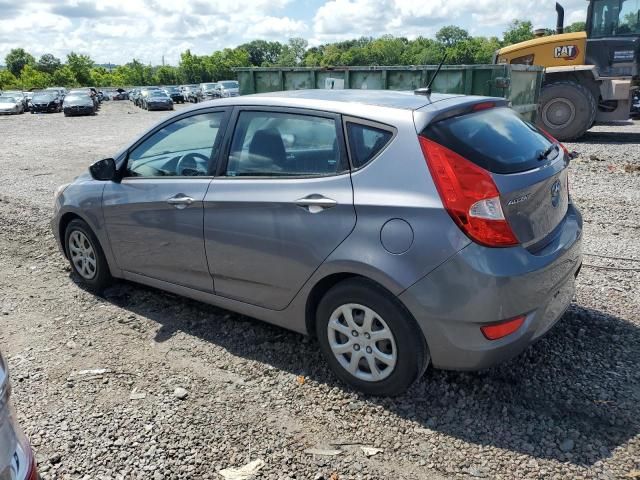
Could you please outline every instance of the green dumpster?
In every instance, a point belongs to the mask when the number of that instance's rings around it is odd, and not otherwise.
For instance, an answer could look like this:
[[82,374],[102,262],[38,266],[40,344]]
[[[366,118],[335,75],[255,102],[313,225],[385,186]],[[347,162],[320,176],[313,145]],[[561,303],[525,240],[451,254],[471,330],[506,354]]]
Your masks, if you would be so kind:
[[[329,68],[313,67],[255,67],[235,69],[240,86],[241,95],[276,91],[321,88],[384,89],[399,90],[414,90],[425,86],[438,68],[434,64],[424,66],[380,66],[362,67],[358,66]],[[503,97],[511,101],[514,109],[531,121],[535,120],[536,110],[544,73],[541,67],[533,66],[500,64],[489,65],[444,65],[432,85],[433,92]]]

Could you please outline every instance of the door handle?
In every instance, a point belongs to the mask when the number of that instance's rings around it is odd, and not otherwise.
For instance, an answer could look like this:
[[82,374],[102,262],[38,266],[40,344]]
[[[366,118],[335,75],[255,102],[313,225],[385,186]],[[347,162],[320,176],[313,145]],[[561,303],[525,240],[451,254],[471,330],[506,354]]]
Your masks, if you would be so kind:
[[194,199],[185,195],[180,194],[175,196],[168,199],[167,202],[168,204],[172,205],[178,209],[183,209],[190,205],[194,202]]
[[312,213],[317,213],[323,210],[336,206],[338,202],[332,199],[325,197],[321,195],[313,194],[295,201],[296,205],[306,209]]

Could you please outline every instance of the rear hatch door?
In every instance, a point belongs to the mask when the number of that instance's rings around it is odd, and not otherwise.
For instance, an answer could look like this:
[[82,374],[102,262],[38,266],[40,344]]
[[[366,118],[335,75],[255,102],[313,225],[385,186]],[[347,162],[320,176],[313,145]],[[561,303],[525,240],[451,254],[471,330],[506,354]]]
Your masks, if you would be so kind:
[[424,128],[422,135],[450,149],[491,173],[499,192],[504,214],[518,240],[526,247],[535,247],[545,243],[565,216],[568,208],[567,168],[569,159],[562,147],[535,126],[521,118],[516,112],[506,106],[475,111],[471,108],[465,113],[435,121]]

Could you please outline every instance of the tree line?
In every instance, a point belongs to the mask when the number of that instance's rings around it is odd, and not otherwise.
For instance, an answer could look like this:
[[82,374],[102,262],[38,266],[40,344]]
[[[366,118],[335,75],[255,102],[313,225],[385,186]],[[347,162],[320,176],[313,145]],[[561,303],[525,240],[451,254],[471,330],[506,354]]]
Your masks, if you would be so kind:
[[[255,40],[235,47],[216,51],[209,55],[196,55],[187,50],[182,53],[177,66],[158,66],[146,65],[136,59],[114,68],[107,68],[97,65],[89,56],[72,52],[67,55],[65,62],[51,54],[44,54],[38,59],[22,48],[12,49],[5,58],[6,70],[0,70],[0,89],[15,88],[29,90],[54,86],[74,87],[83,86],[107,86],[160,85],[185,84],[215,81],[235,78],[234,67],[277,66],[288,67],[303,66],[316,67],[437,64],[447,52],[447,64],[481,64],[492,63],[494,52],[502,47],[534,38],[531,21],[514,20],[504,33],[502,39],[495,37],[472,36],[465,30],[456,26],[445,26],[436,33],[435,38],[418,37],[414,40],[388,35],[377,38],[367,37],[309,47],[306,39],[294,38],[285,43],[275,41]],[[565,32],[584,31],[584,22],[577,22],[566,28]],[[544,34],[553,34],[550,29]]]

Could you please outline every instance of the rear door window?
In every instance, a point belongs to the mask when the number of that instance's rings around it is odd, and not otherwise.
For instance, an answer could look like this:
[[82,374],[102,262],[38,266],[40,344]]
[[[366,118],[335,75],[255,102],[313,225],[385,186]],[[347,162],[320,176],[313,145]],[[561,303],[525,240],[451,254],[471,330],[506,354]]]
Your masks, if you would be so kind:
[[264,111],[242,111],[239,115],[231,146],[227,168],[226,176],[251,176],[274,177],[314,176],[334,175],[343,172],[337,133],[336,122],[334,118],[284,112]]
[[[550,140],[534,125],[522,119],[514,110],[507,108],[494,108],[439,121],[426,127],[422,135],[450,149],[483,168],[495,173],[504,174],[520,172],[539,167],[544,159],[542,155],[551,144]],[[558,153],[551,153],[547,160],[553,160]]]
[[347,122],[347,133],[351,157],[352,165],[354,169],[360,168],[372,160],[389,142],[393,136],[392,132],[382,128],[350,122]]

